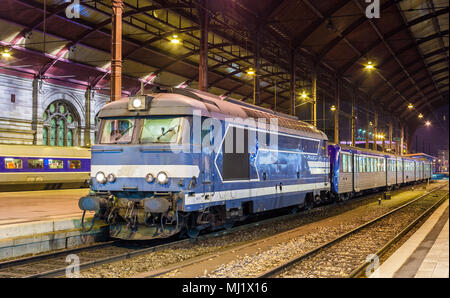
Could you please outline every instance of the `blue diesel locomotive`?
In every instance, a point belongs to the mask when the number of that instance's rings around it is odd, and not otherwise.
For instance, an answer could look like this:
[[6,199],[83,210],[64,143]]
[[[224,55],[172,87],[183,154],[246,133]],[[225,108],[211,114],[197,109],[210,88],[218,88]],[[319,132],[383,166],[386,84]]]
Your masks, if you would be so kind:
[[[211,94],[191,89],[172,89],[166,91],[128,98],[105,105],[99,113],[100,122],[98,138],[92,149],[91,165],[92,195],[80,199],[79,206],[84,211],[95,211],[98,216],[110,223],[110,237],[125,239],[149,239],[167,237],[185,230],[193,238],[203,229],[211,230],[230,226],[235,222],[257,213],[287,207],[310,207],[336,198],[341,199],[371,187],[354,185],[348,190],[339,185],[347,174],[348,167],[341,170],[342,156],[346,156],[345,149],[338,146],[327,147],[327,136],[315,127],[290,116],[228,98],[224,99]],[[331,163],[327,153],[331,153]]]
[[[80,199],[79,205],[82,210],[97,210],[101,217],[108,220],[112,237],[128,239],[147,239],[170,236],[185,229],[191,236],[206,228],[213,229],[229,225],[251,214],[296,205],[312,205],[315,200],[326,199],[329,188],[326,135],[312,126],[293,117],[230,99],[224,100],[216,96],[196,90],[174,89],[169,93],[160,93],[124,99],[104,106],[98,115],[101,121],[97,143],[92,149],[91,169],[92,177],[92,189],[97,195]],[[277,121],[278,128],[271,132],[269,122]],[[252,118],[259,121],[246,121]]]

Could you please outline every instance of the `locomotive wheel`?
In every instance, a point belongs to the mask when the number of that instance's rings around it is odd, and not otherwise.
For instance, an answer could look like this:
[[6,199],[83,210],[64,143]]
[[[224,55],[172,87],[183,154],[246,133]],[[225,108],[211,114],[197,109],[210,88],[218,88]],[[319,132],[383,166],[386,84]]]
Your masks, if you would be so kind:
[[308,199],[305,201],[305,209],[307,210],[311,210],[314,206],[314,204],[312,200]]
[[314,198],[314,205],[317,206],[321,204],[321,200],[322,201],[320,196],[318,195],[317,194]]

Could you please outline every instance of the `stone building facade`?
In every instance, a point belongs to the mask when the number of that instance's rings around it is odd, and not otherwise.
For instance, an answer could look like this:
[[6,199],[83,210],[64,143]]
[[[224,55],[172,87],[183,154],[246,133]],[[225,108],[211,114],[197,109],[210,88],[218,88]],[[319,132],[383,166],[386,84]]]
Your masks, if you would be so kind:
[[108,102],[109,96],[84,88],[77,88],[48,82],[30,77],[23,77],[0,73],[0,144],[28,144],[58,146],[89,146],[95,141],[95,134],[96,116],[101,107]]

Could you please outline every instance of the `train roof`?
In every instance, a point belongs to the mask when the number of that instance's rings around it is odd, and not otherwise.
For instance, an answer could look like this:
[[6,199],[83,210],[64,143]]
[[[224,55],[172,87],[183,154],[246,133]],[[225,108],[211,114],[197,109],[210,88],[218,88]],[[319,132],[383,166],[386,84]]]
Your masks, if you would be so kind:
[[245,120],[251,118],[256,120],[265,118],[268,125],[271,119],[277,119],[280,131],[318,139],[327,140],[327,136],[315,127],[305,122],[301,121],[296,117],[289,115],[277,112],[230,98],[222,98],[212,94],[189,88],[173,88],[164,92],[158,92],[145,94],[151,98],[148,110],[138,111],[132,111],[128,109],[128,104],[129,98],[125,98],[118,101],[107,104],[99,111],[99,118],[109,117],[132,116],[165,115],[193,115],[194,111],[199,111],[202,116],[210,117],[222,120],[229,118],[239,118]]
[[[351,150],[365,152],[376,155],[384,156],[388,156],[394,158],[400,158],[414,160],[430,160],[422,156],[425,154],[411,154],[401,155],[403,156],[393,154],[388,152],[377,151],[375,150],[352,146],[339,144],[338,146],[346,150]],[[335,146],[337,145],[335,144],[331,144]]]
[[6,144],[0,146],[0,151],[2,156],[19,157],[47,157],[78,158],[91,158],[91,153],[89,148],[77,147],[62,147],[52,146],[30,145]]

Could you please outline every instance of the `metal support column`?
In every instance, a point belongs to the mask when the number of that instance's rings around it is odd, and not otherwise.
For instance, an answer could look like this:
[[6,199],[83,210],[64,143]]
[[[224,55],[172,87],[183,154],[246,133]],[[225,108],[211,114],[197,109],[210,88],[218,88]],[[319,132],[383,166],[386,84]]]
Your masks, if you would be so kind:
[[202,5],[198,5],[198,13],[200,21],[200,28],[201,34],[200,41],[200,45],[199,74],[198,80],[199,84],[199,89],[203,91],[208,91],[208,34],[209,16],[206,8],[208,4],[208,0],[200,1]]
[[120,100],[121,96],[122,67],[122,24],[123,0],[112,0],[112,33],[111,56],[111,96],[110,101]]
[[404,145],[404,127],[405,126],[401,125],[401,130],[400,145],[400,155],[403,155],[404,153],[403,149]]
[[291,65],[290,72],[290,113],[295,116],[295,108],[296,88],[296,75],[295,71],[296,69],[295,52],[294,48],[290,48],[290,67]]
[[84,139],[84,145],[88,147],[92,146],[91,145],[91,96],[92,92],[91,87],[88,87],[85,93],[85,118]]
[[336,82],[335,99],[335,103],[336,109],[334,115],[334,142],[337,144],[339,144],[339,122],[340,104],[341,88],[340,83],[340,79],[338,78],[336,78]]
[[261,30],[259,24],[255,30],[253,44],[254,42],[254,56],[255,54],[254,61],[255,72],[254,79],[254,93],[253,104],[259,105],[261,104],[260,87],[260,77],[261,73],[260,70],[261,42]]
[[365,143],[365,149],[369,149],[369,137],[370,123],[370,119],[369,121],[370,117],[369,112],[367,112],[366,115],[367,124],[366,125]]
[[374,116],[373,137],[373,150],[377,150],[377,140],[378,118],[378,114],[375,110]]
[[[39,79],[35,78],[32,83],[32,117],[31,128],[34,132],[33,137],[33,145],[38,145],[38,138],[39,140],[38,133],[38,116],[39,96]],[[46,145],[48,144],[44,144],[42,145]]]
[[312,94],[311,113],[311,122],[314,127],[317,127],[317,74],[316,69],[313,70],[312,79]]
[[393,128],[392,119],[389,123],[389,150],[392,154],[393,150],[392,142],[393,132]]
[[356,90],[353,90],[352,97],[352,105],[351,124],[351,142],[352,146],[356,146],[355,140],[356,130],[356,114],[355,110],[356,100]]

